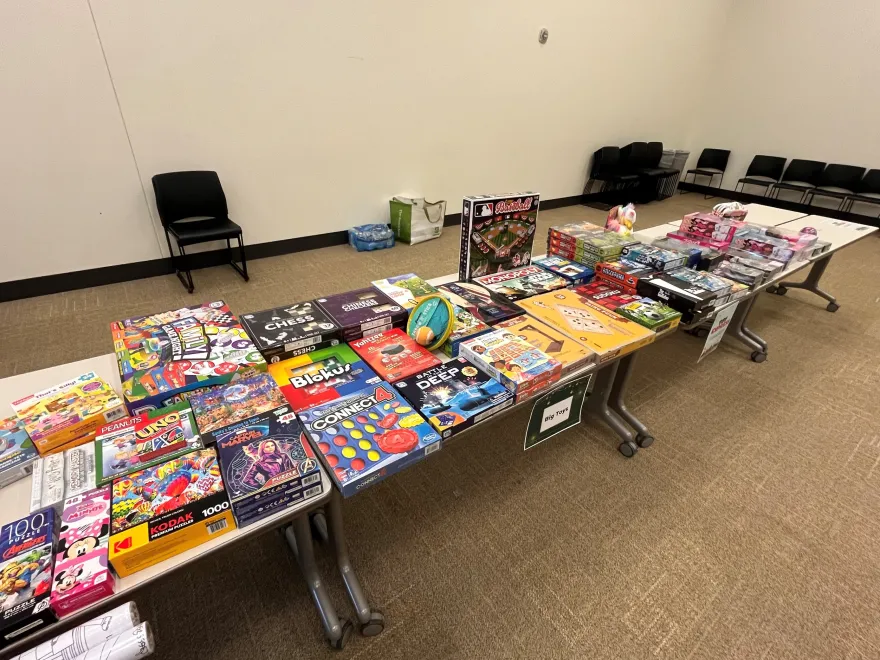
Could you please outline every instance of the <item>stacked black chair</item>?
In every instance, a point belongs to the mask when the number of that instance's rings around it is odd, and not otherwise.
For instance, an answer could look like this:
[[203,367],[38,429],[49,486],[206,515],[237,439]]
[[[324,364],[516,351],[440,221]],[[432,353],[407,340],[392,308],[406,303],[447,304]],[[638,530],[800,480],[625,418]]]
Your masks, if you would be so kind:
[[847,197],[853,194],[865,173],[865,167],[837,164],[829,164],[818,177],[816,187],[809,190],[805,196],[806,203],[811,204],[814,197],[826,197],[840,199],[838,209],[842,208]]
[[825,162],[797,159],[793,159],[786,169],[779,183],[774,184],[772,191],[772,198],[778,198],[780,190],[799,192],[801,196],[799,201],[803,202],[807,192],[816,187],[820,176],[825,167]]
[[728,162],[730,154],[730,150],[707,148],[702,151],[697,163],[697,167],[686,172],[685,179],[688,174],[693,174],[693,183],[696,183],[696,176],[709,177],[709,186],[712,186],[715,175],[720,175],[718,187],[720,188],[723,182],[723,178]]
[[773,156],[761,155],[756,155],[751,162],[744,177],[739,180],[735,189],[740,187],[744,191],[745,185],[758,186],[764,188],[764,196],[766,196],[771,186],[777,183],[782,175],[786,162],[786,158]]
[[[229,219],[226,198],[216,171],[186,171],[157,174],[152,179],[158,212],[165,232],[173,267],[177,276],[191,294],[194,289],[189,258],[185,252],[185,246],[217,240],[225,240],[230,264],[245,280],[249,281],[241,227]],[[238,238],[241,267],[232,259],[232,250],[230,242],[231,238]],[[173,234],[181,256],[175,255],[170,238]]]
[[594,153],[590,175],[583,194],[591,194],[593,181],[601,182],[600,192],[610,189],[618,189],[633,186],[638,183],[638,175],[634,173],[628,173],[623,170],[621,160],[621,151],[619,147],[613,146],[606,146],[601,148]]
[[843,210],[848,212],[851,211],[853,204],[857,202],[876,205],[880,205],[880,169],[870,169],[856,185],[852,194],[848,195],[843,204]]

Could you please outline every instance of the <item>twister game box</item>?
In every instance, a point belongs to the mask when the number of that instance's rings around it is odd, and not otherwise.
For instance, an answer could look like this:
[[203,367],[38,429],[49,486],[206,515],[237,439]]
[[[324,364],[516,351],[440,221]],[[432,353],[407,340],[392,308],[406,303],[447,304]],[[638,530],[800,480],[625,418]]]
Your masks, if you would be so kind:
[[424,347],[418,344],[405,332],[398,327],[375,335],[350,342],[350,347],[380,376],[388,382],[394,382],[440,363],[440,360]]
[[507,329],[518,337],[556,360],[562,365],[561,376],[564,377],[589,365],[598,363],[598,355],[585,346],[527,314],[522,315],[502,322],[495,327],[499,329]]
[[330,346],[338,345],[341,330],[318,305],[316,301],[306,301],[282,307],[242,315],[242,324],[267,362],[275,362]]
[[196,306],[113,322],[111,328],[125,404],[130,414],[135,415],[141,412],[166,406],[186,398],[194,390],[222,384],[266,370],[266,362],[241,325],[223,301],[217,301]]
[[438,290],[414,273],[410,273],[385,279],[374,281],[371,284],[406,310],[410,311],[416,306],[420,299],[428,295],[436,294]]
[[14,416],[0,421],[0,488],[31,474],[34,464],[39,458],[37,451],[27,434],[21,421],[18,417]]
[[535,265],[530,265],[494,274],[487,275],[475,278],[475,282],[511,302],[527,297],[553,290],[563,288],[568,285],[568,280],[552,272]]
[[283,403],[283,396],[272,377],[267,374],[259,374],[250,378],[242,379],[192,396],[190,402],[198,429],[203,434],[248,418],[258,413],[273,409]]
[[324,462],[343,496],[348,497],[418,461],[434,451],[439,450],[441,437],[390,384],[381,383],[297,413],[309,437]]

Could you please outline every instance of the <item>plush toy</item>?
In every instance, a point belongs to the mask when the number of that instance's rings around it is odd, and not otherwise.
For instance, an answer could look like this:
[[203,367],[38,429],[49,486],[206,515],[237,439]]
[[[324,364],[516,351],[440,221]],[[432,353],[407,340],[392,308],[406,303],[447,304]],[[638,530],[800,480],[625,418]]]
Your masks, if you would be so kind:
[[623,236],[631,236],[633,231],[633,227],[636,221],[636,211],[633,204],[627,204],[629,205],[613,207],[607,216],[605,228],[606,231],[614,232]]

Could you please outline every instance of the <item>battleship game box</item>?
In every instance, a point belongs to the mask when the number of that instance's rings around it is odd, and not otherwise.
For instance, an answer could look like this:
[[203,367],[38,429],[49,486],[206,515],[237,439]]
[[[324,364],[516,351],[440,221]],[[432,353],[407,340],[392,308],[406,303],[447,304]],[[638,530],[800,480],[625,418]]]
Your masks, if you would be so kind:
[[114,480],[112,485],[109,559],[118,576],[126,577],[146,567],[151,566],[234,529],[235,523],[214,448],[205,448]]
[[521,311],[513,304],[504,300],[478,284],[471,282],[455,282],[439,286],[440,293],[456,306],[465,309],[482,322],[490,326],[500,321],[519,315]]
[[33,469],[33,464],[38,460],[39,456],[37,451],[27,434],[21,421],[18,417],[14,416],[0,421],[0,488],[12,483],[31,474]]
[[437,293],[437,289],[413,273],[409,273],[385,279],[374,281],[370,283],[406,310],[411,311],[423,297]]
[[646,265],[656,271],[665,271],[686,266],[688,261],[689,257],[681,252],[663,249],[652,245],[639,244],[637,245],[624,247],[621,252],[621,259],[628,261]]
[[537,265],[544,269],[552,272],[566,280],[569,286],[584,284],[592,280],[594,276],[594,270],[586,266],[555,255],[552,255],[533,260],[533,264]]
[[332,319],[312,300],[283,307],[242,315],[241,320],[245,329],[267,362],[272,363],[331,346],[337,345],[340,341],[340,329]]
[[662,303],[646,298],[640,298],[617,307],[616,313],[637,323],[657,333],[672,329],[679,325],[681,318],[681,313]]
[[309,438],[324,462],[340,492],[347,497],[401,470],[440,448],[440,436],[389,383],[379,383],[343,397],[297,413]]
[[439,364],[440,360],[424,347],[418,344],[405,332],[398,327],[384,332],[351,342],[350,346],[378,375],[388,382],[394,382]]
[[25,517],[5,525],[0,530],[0,575],[4,581],[0,593],[0,647],[23,635],[55,621],[56,617],[50,607],[56,515],[53,509],[49,508],[32,513]]
[[638,264],[624,260],[609,262],[600,262],[595,265],[596,281],[601,280],[621,289],[625,293],[635,294],[639,278],[650,274],[654,272],[651,268],[642,264]]
[[469,196],[463,199],[460,252],[459,280],[466,281],[481,276],[530,265],[539,206],[539,194],[532,192],[498,195]]
[[65,500],[93,489],[97,487],[97,474],[94,443],[89,443],[40,458],[34,465],[31,486],[30,512],[34,512],[47,507],[53,507],[60,515]]
[[318,299],[317,302],[341,329],[343,341],[347,342],[391,329],[392,327],[401,328],[406,324],[408,313],[406,309],[374,287],[369,287]]
[[99,428],[95,442],[96,467],[97,471],[96,482],[100,485],[107,484],[115,478],[159,463],[203,447],[202,441],[189,402],[182,401],[172,406],[126,418]]
[[673,277],[668,273],[657,273],[657,274],[641,278],[637,287],[639,294],[664,303],[685,316],[685,321],[689,322],[691,315],[714,307],[719,299],[718,294],[680,279]]
[[296,412],[343,397],[380,382],[381,378],[345,343],[332,347],[270,365],[270,374],[279,386],[284,397]]
[[556,360],[562,365],[561,374],[563,378],[570,374],[598,361],[598,355],[590,349],[529,315],[525,314],[502,322],[495,327],[499,329],[507,329],[518,337]]
[[284,403],[284,398],[274,379],[269,374],[259,374],[253,377],[239,380],[221,387],[214,388],[191,397],[190,402],[198,429],[203,434],[229,425],[265,411],[278,407]]
[[455,318],[452,332],[449,337],[443,344],[441,348],[444,353],[450,357],[457,357],[459,349],[460,343],[465,340],[487,332],[492,328],[478,319],[466,309],[458,306],[454,304]]
[[566,279],[552,272],[535,265],[527,266],[474,278],[475,282],[498,295],[511,302],[527,297],[566,287],[569,283]]
[[509,329],[494,329],[490,332],[464,342],[460,346],[460,356],[487,372],[514,394],[517,402],[530,398],[549,388],[561,378],[562,365],[556,360],[517,336]]
[[515,396],[498,382],[463,358],[457,358],[397,382],[395,386],[404,397],[434,428],[445,439],[513,405]]
[[113,322],[111,329],[122,386],[125,405],[132,416],[150,409],[161,408],[189,397],[194,390],[222,384],[266,370],[266,362],[242,326],[223,301],[216,301],[196,306]]

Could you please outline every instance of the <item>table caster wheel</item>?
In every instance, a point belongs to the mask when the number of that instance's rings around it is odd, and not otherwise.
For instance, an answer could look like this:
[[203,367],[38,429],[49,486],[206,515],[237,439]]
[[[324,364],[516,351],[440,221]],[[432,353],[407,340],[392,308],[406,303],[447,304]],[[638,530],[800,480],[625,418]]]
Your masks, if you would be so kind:
[[378,611],[371,612],[369,623],[363,624],[360,631],[362,636],[370,637],[380,635],[384,630],[385,622],[384,615]]
[[641,448],[645,448],[649,447],[653,444],[654,440],[653,436],[647,435],[638,434],[636,437],[636,441],[637,445]]
[[353,623],[349,620],[344,620],[342,623],[342,633],[339,639],[333,641],[329,641],[331,647],[336,650],[340,650],[344,649],[350,638],[354,629]]
[[787,287],[783,286],[778,286],[774,289],[773,293],[780,296],[784,296],[787,292],[788,291]]
[[630,458],[634,456],[638,450],[638,447],[636,443],[632,441],[627,441],[620,444],[618,448],[619,452],[625,457]]
[[839,310],[839,306],[838,304],[830,301],[826,307],[826,310],[833,313]]
[[778,287],[775,285],[769,285],[766,290],[767,292],[772,294],[776,293]]
[[700,327],[694,330],[694,336],[701,339],[708,337],[709,333],[709,329]]
[[760,363],[764,362],[767,358],[767,354],[761,351],[755,350],[751,355],[751,359],[753,362]]

